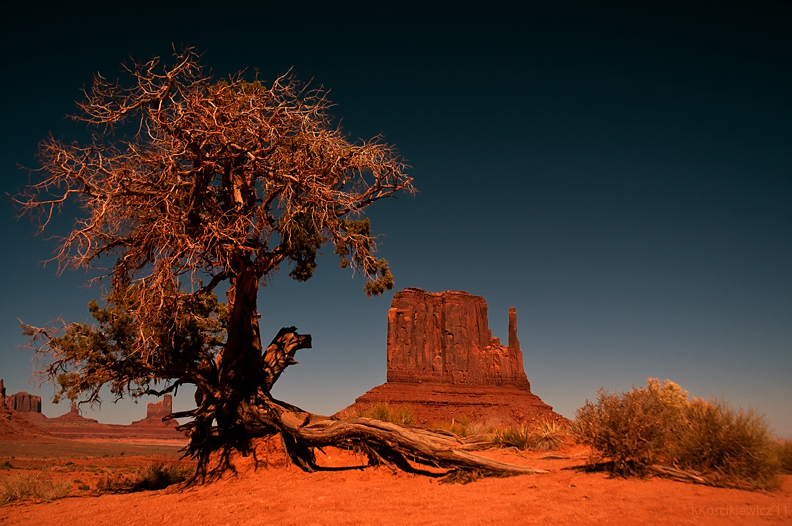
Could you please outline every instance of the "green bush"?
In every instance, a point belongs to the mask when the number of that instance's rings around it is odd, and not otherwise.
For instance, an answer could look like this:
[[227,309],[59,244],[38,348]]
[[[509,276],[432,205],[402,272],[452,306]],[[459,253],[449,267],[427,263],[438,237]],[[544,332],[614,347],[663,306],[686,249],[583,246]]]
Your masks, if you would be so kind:
[[596,404],[588,401],[578,411],[572,428],[578,442],[590,446],[597,460],[609,460],[613,462],[612,472],[620,475],[645,474],[649,465],[658,464],[702,472],[716,485],[762,488],[773,486],[779,468],[779,463],[773,449],[770,435],[762,417],[752,411],[734,410],[726,402],[708,402],[698,398],[688,401],[688,393],[668,379],[661,384],[657,379],[648,379],[646,388],[634,388],[628,392],[619,394],[598,390]]
[[36,474],[28,473],[16,475],[4,480],[0,486],[0,504],[4,505],[14,501],[31,498],[48,502],[68,496],[71,492],[71,484],[67,481],[55,482],[41,476],[40,472]]

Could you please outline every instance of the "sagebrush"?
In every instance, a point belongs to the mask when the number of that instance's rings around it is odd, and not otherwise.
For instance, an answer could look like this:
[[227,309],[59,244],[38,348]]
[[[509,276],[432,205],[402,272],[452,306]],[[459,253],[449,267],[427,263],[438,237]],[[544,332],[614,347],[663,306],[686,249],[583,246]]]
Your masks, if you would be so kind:
[[775,485],[779,464],[772,438],[763,417],[752,410],[735,409],[724,401],[708,401],[698,398],[689,399],[688,392],[669,380],[648,379],[646,388],[634,388],[625,393],[613,393],[603,390],[598,391],[596,404],[588,400],[577,412],[572,428],[578,442],[591,447],[596,461],[611,461],[613,473],[621,475],[644,475],[652,465],[663,465],[698,472],[706,476],[709,482],[716,485],[755,488],[767,488]]
[[775,445],[776,456],[778,460],[780,469],[787,474],[792,474],[792,440],[784,439],[779,439]]

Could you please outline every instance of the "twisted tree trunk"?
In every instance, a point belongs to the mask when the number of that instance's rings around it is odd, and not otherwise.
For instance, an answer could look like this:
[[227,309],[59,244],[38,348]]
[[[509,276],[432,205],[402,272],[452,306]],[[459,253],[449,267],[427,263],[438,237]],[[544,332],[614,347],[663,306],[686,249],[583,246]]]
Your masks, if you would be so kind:
[[[186,452],[199,460],[196,478],[206,478],[230,467],[230,454],[235,448],[244,455],[250,451],[250,439],[280,434],[289,457],[297,465],[308,472],[322,469],[316,462],[313,449],[329,446],[366,453],[370,465],[385,465],[391,469],[437,476],[436,472],[421,470],[415,464],[451,470],[440,475],[504,476],[545,473],[541,469],[502,463],[470,452],[490,447],[488,437],[461,438],[446,432],[398,425],[362,417],[341,419],[313,414],[272,398],[270,392],[272,386],[286,367],[296,363],[294,356],[297,350],[311,347],[311,336],[298,334],[295,327],[282,328],[260,359],[262,370],[260,387],[253,394],[245,395],[226,386],[217,390],[220,399],[202,399],[197,410],[173,414],[172,417],[193,417],[192,421],[179,428],[187,432],[190,441]],[[210,457],[218,452],[221,459],[210,469]],[[248,370],[246,378],[255,376]]]

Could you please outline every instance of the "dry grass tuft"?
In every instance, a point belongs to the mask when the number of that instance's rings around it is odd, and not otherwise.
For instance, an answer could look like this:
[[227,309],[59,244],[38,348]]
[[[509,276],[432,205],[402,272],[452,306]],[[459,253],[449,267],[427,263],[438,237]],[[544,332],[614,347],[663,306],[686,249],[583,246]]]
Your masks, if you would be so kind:
[[569,432],[565,426],[557,422],[543,421],[532,427],[526,426],[499,428],[491,431],[492,441],[495,446],[504,447],[515,447],[521,450],[550,451],[558,449],[562,447]]
[[338,415],[343,418],[354,418],[359,417],[368,418],[401,425],[413,425],[415,421],[414,414],[409,406],[403,405],[392,406],[386,403],[380,403],[363,409],[347,409]]
[[29,499],[33,499],[48,502],[71,495],[72,485],[67,481],[54,482],[47,478],[43,477],[41,471],[35,474],[29,473],[15,475],[3,481],[0,487],[0,504],[4,505],[14,501]]

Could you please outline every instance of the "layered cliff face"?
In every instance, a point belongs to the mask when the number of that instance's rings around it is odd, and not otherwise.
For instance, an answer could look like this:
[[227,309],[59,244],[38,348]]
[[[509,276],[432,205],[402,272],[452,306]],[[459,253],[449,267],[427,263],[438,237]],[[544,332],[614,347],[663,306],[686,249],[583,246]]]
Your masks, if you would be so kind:
[[7,407],[18,412],[41,413],[41,397],[22,391],[14,394],[5,396],[4,401]]
[[516,311],[512,308],[509,314],[509,346],[503,346],[498,338],[492,338],[488,326],[487,305],[484,298],[460,291],[432,293],[415,288],[409,288],[394,295],[391,308],[388,313],[388,331],[387,346],[388,364],[387,377],[389,382],[434,382],[459,385],[499,385],[530,388],[523,367],[523,358],[516,335]]
[[488,325],[487,306],[484,298],[459,291],[432,293],[416,288],[409,288],[395,294],[388,315],[387,356],[387,382],[368,391],[339,414],[352,414],[377,404],[405,405],[410,407],[419,425],[431,425],[436,422],[465,418],[492,426],[535,422],[543,420],[567,421],[531,392],[523,366],[523,357],[517,335],[516,309],[509,309],[508,346],[503,346],[498,338],[492,338]]

